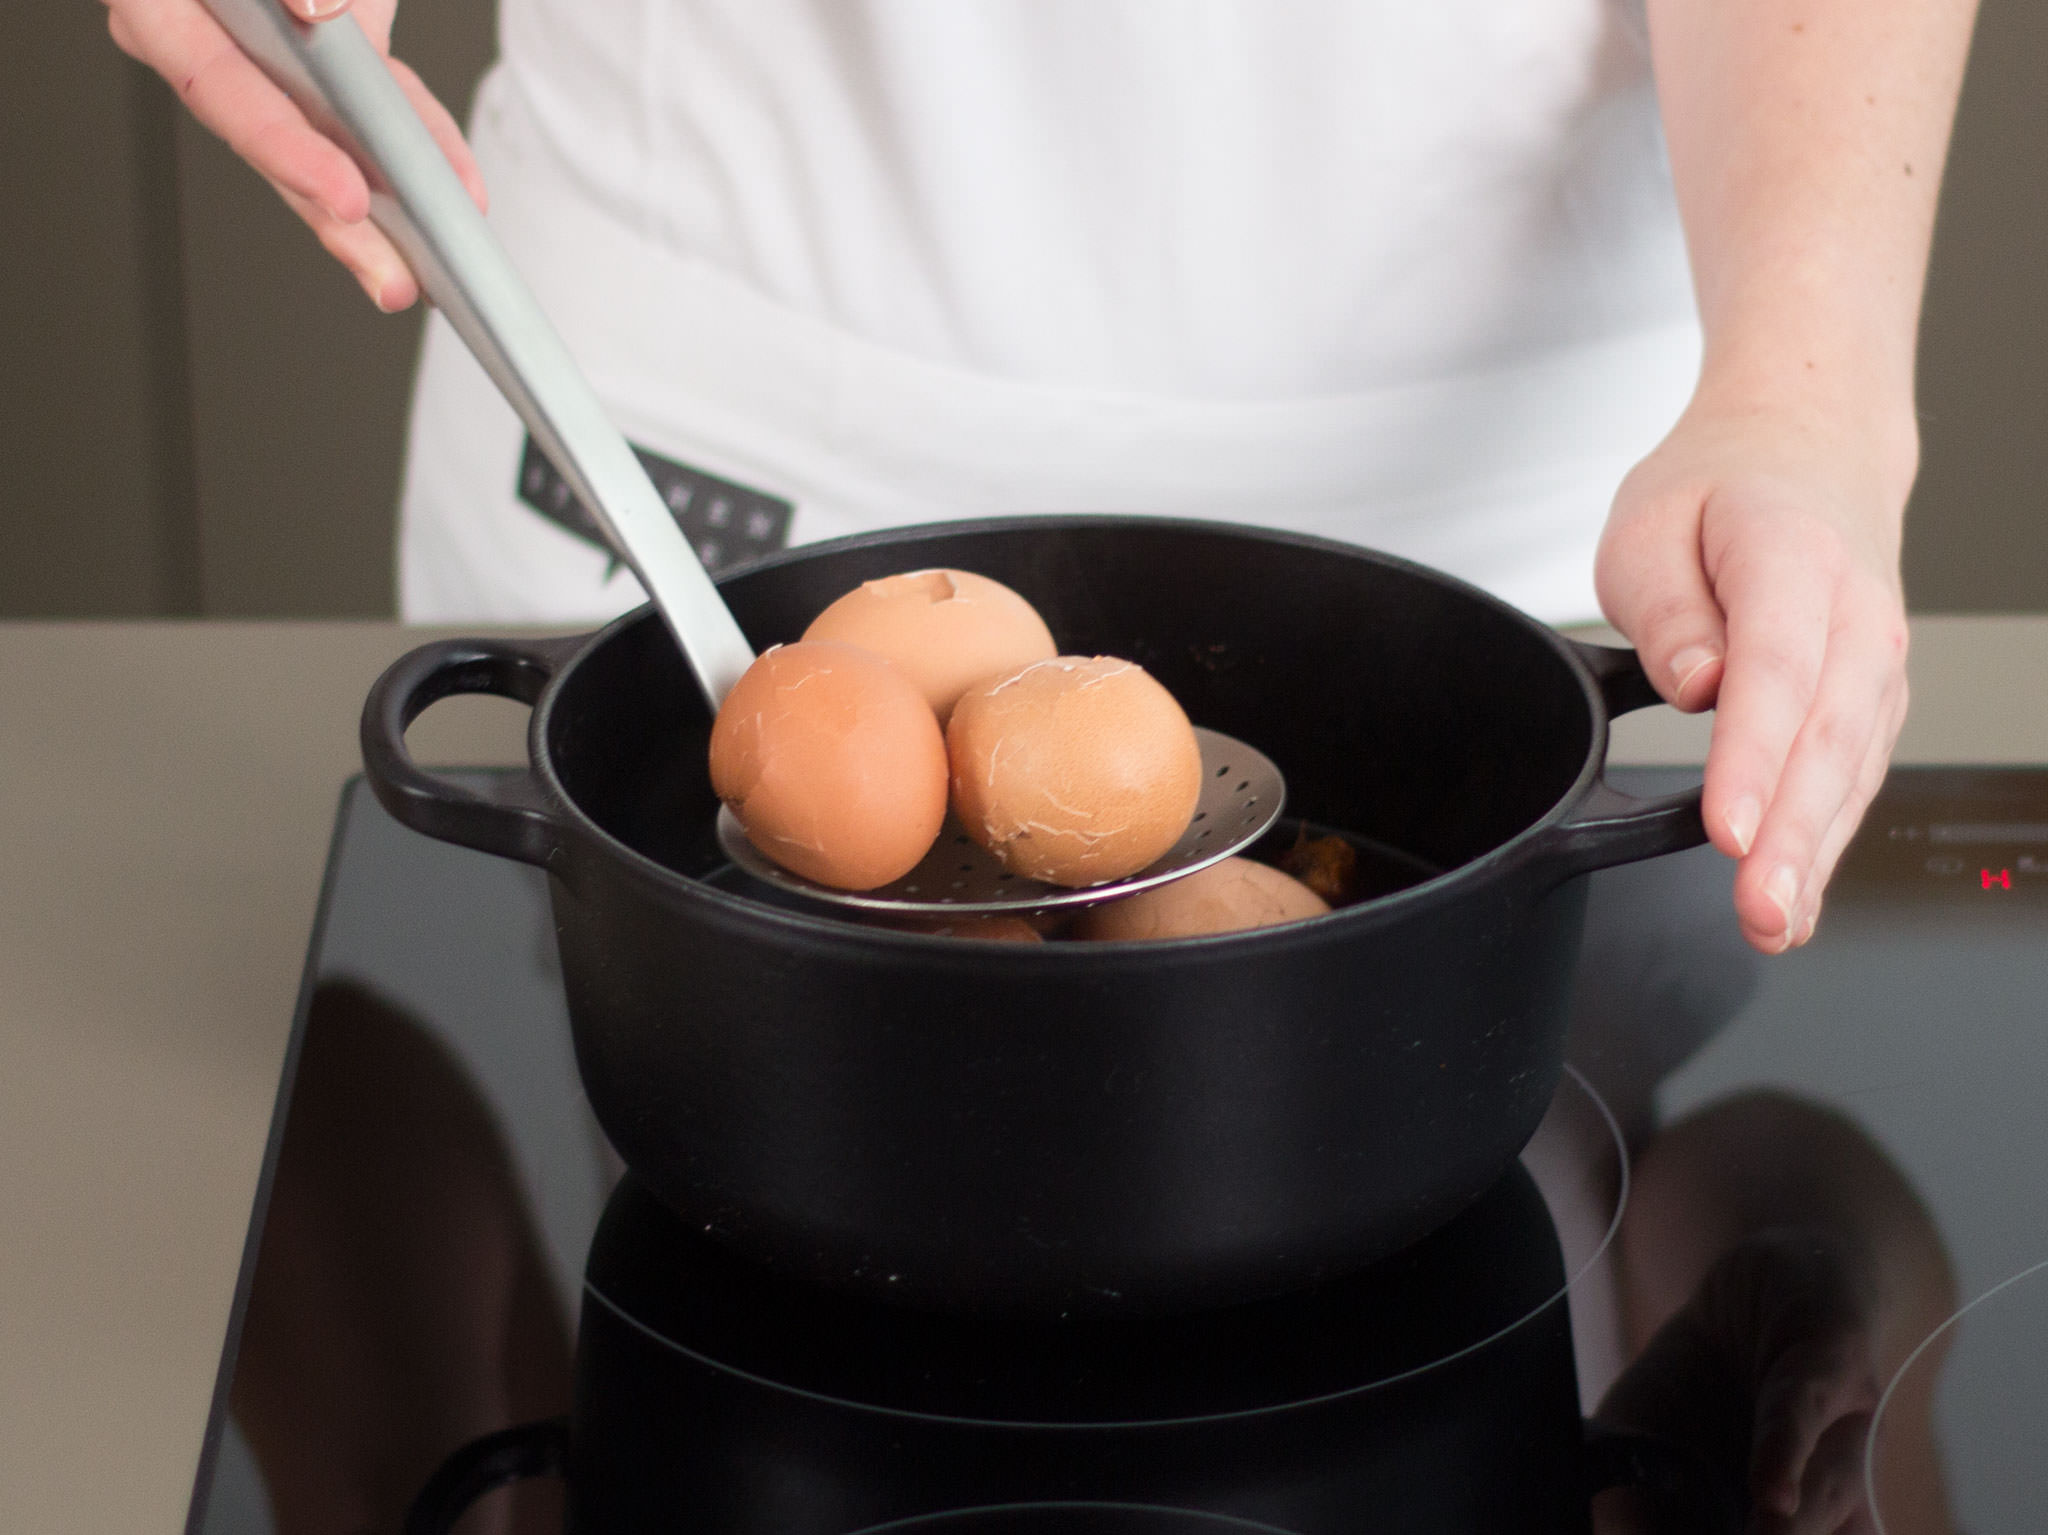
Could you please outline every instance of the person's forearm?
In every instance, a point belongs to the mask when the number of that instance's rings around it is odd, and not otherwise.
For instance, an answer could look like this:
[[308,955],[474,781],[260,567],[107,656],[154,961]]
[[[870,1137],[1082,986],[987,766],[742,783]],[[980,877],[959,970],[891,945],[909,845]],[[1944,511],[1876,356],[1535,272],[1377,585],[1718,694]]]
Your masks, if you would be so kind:
[[1722,402],[1763,409],[1792,405],[1858,412],[1899,457],[1891,469],[1909,483],[1918,451],[1912,406],[1915,337],[1938,186],[1975,10],[1975,0],[1648,0],[1652,42],[1663,116],[1706,338],[1702,387]]

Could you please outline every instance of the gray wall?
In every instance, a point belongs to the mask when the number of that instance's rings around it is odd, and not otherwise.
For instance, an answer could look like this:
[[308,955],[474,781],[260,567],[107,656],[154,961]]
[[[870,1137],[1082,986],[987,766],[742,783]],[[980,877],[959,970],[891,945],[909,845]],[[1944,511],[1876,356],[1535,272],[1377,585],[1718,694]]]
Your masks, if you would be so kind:
[[[19,0],[0,8],[0,205],[10,213],[0,255],[0,615],[380,615],[392,610],[392,525],[406,395],[419,319],[380,317],[255,176],[180,113],[168,90],[106,42],[102,8],[85,0]],[[1908,597],[1918,610],[2048,611],[2048,188],[2048,7],[2035,0],[1985,0],[1944,198],[1927,307],[1922,366],[1924,469],[1907,528]],[[404,0],[397,47],[461,111],[490,52],[490,0]]]
[[0,245],[0,603],[0,613],[134,613],[192,611],[198,606],[197,511],[191,476],[170,100],[111,54],[100,7],[62,2],[0,6],[0,204],[9,214]]
[[[184,113],[167,87],[111,46],[102,7],[85,0],[14,0],[0,10],[0,204],[9,214],[0,255],[0,615],[387,615],[393,607],[392,544],[404,415],[420,316],[383,317],[253,173]],[[491,0],[406,0],[396,46],[461,114],[493,49]]]
[[1984,0],[1946,178],[1922,328],[1919,403],[1922,418],[1923,468],[1908,518],[1905,561],[1909,602],[1922,611],[2048,611],[2048,7],[2039,0]]

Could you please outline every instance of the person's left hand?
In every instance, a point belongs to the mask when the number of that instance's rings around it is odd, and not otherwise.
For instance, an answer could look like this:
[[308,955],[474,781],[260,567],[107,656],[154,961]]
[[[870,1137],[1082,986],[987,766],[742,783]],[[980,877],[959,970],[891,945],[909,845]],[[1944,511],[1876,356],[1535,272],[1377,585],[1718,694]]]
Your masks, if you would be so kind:
[[1898,560],[1904,504],[1917,465],[1912,426],[1897,427],[1898,412],[1720,399],[1704,386],[1671,434],[1623,481],[1595,562],[1597,590],[1608,618],[1637,648],[1650,677],[1667,701],[1686,711],[1718,707],[1705,774],[1704,819],[1712,844],[1741,861],[1735,884],[1735,909],[1745,938],[1759,950],[1775,954],[1811,938],[1828,878],[1883,778],[1906,711],[1906,624]]

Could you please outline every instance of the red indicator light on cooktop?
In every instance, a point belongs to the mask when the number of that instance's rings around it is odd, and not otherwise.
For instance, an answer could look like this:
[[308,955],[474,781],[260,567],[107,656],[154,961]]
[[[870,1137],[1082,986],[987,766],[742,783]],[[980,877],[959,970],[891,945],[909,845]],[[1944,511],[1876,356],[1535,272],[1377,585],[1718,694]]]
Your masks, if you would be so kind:
[[1987,867],[1981,870],[1981,888],[1987,890],[1998,888],[2009,890],[2013,887],[2010,869],[2001,869],[1995,874]]

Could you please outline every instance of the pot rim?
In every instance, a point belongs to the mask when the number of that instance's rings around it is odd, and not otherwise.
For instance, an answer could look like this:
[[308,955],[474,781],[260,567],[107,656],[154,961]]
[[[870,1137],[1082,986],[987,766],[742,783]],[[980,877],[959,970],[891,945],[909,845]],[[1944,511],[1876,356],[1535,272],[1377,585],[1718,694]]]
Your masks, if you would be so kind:
[[[1610,717],[1598,681],[1570,640],[1511,604],[1462,579],[1396,555],[1339,540],[1215,519],[1125,514],[1049,513],[938,521],[848,535],[781,551],[719,577],[718,586],[829,552],[885,546],[934,535],[1124,526],[1234,535],[1357,559],[1427,580],[1508,619],[1543,642],[1577,682],[1592,725],[1586,751],[1572,782],[1544,814],[1486,852],[1418,883],[1318,915],[1270,927],[1188,937],[1027,945],[991,939],[942,936],[854,923],[840,916],[792,910],[714,887],[648,857],[601,826],[566,792],[546,745],[555,705],[579,668],[609,641],[633,626],[658,619],[649,601],[586,633],[549,680],[532,712],[527,739],[529,764],[552,807],[576,833],[618,856],[624,869],[662,889],[678,891],[736,919],[857,944],[901,945],[928,958],[952,952],[982,968],[997,954],[1014,955],[1039,969],[1049,962],[1084,967],[1086,955],[1117,961],[1134,954],[1201,954],[1217,949],[1316,943],[1336,926],[1359,927],[1407,918],[1421,909],[1460,898],[1474,884],[1528,861],[1551,830],[1565,820],[1600,780],[1607,753]],[[1060,950],[1064,958],[1051,962],[1040,950]]]

